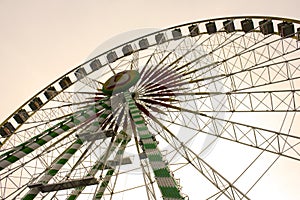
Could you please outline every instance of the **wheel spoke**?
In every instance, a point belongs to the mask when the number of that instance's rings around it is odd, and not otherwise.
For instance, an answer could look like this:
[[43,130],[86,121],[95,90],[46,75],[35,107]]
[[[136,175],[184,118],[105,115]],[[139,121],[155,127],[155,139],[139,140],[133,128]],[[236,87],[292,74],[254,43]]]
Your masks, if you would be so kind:
[[[208,118],[210,120],[206,123],[216,123],[218,127],[223,127],[216,133],[201,130],[201,132],[242,144],[247,146],[265,150],[269,152],[277,154],[282,156],[300,161],[300,137],[295,135],[287,134],[279,132],[253,126],[224,119],[219,118],[208,115],[201,112],[196,111],[178,107],[174,106],[169,106],[170,108],[175,109],[179,112],[186,112],[192,114],[196,116]],[[177,124],[173,120],[172,123]],[[199,132],[200,130],[195,129]]]
[[137,131],[141,140],[143,147],[148,158],[156,179],[159,187],[164,198],[183,199],[182,195],[180,193],[178,186],[176,182],[172,176],[168,167],[162,159],[162,155],[157,148],[157,142],[152,139],[152,135],[150,134],[138,109],[131,97],[130,93],[125,93],[124,95],[127,102],[128,102],[129,110],[133,118],[134,123],[137,127]]
[[197,170],[206,178],[219,189],[222,193],[223,194],[230,199],[249,199],[246,195],[239,190],[231,183],[227,180],[207,163],[202,159],[193,151],[189,148],[181,141],[166,127],[153,116],[150,116],[152,120],[156,123],[161,127],[161,131],[168,133],[166,134],[160,134],[161,137],[165,140],[171,145],[174,145],[173,149],[177,149],[177,152],[191,165]]

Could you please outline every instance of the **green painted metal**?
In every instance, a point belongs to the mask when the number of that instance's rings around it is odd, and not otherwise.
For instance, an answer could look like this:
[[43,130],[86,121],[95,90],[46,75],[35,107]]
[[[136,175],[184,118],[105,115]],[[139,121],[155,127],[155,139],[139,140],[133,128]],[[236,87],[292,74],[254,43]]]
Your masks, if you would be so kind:
[[[58,172],[77,151],[80,148],[84,141],[80,140],[82,139],[77,139],[74,143],[69,146],[59,157],[58,160],[53,163],[48,171],[42,176],[38,182],[38,183],[47,184]],[[22,199],[23,200],[33,200],[38,194],[40,192],[38,188],[31,188],[27,193]],[[100,101],[99,104],[101,107],[106,109],[104,113],[108,114],[111,113],[110,104],[109,100],[104,103],[104,102]],[[92,125],[88,129],[88,131],[94,131],[98,129],[100,127]],[[98,108],[92,107],[94,108],[90,108],[91,111],[92,109],[94,113],[96,113],[102,108]],[[98,119],[100,123],[104,121],[103,115],[99,115]],[[70,129],[71,128],[64,124],[62,126],[66,127],[65,128],[64,130],[66,131]],[[84,121],[79,120],[78,119],[81,123]],[[86,118],[87,119],[90,117]]]
[[[98,200],[102,198],[105,191],[108,186],[108,185],[115,170],[114,168],[108,170],[104,178],[103,179],[99,189],[98,190],[95,196],[95,199]],[[123,140],[122,140],[120,148],[118,150],[114,159],[116,161],[121,161],[124,153],[124,151],[127,145],[131,138],[124,132],[122,133],[123,137]]]
[[171,172],[167,165],[163,160],[163,156],[157,147],[157,142],[153,140],[153,136],[152,135],[145,124],[145,120],[144,120],[131,95],[129,92],[125,92],[124,95],[127,103],[138,134],[142,143],[143,148],[149,160],[150,164],[155,176],[156,181],[164,199],[184,199],[180,192],[179,187],[174,178],[171,174]]
[[[104,164],[103,161],[105,162],[110,155],[111,155],[120,144],[121,143],[123,143],[124,139],[124,133],[126,132],[121,131],[116,137],[114,140],[103,154],[95,163],[85,176],[85,177],[94,176],[99,170],[103,170],[105,167],[105,163]],[[67,200],[73,200],[77,199],[82,192],[85,188],[85,186],[81,186],[83,187],[79,187],[75,188],[67,198]],[[109,170],[111,170],[110,168]]]

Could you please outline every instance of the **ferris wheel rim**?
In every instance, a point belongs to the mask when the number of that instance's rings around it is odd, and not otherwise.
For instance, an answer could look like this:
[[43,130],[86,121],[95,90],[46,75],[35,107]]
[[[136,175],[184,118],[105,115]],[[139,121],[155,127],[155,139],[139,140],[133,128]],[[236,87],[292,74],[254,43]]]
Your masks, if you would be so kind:
[[[8,122],[13,116],[15,114],[32,100],[54,84],[56,83],[64,77],[70,74],[84,65],[87,64],[92,61],[101,56],[107,55],[110,52],[131,43],[144,38],[160,33],[177,28],[190,25],[197,24],[214,21],[218,21],[232,19],[230,20],[241,19],[265,19],[283,21],[299,24],[300,26],[300,20],[295,19],[291,18],[280,17],[270,16],[248,15],[244,15],[246,16],[234,16],[222,17],[199,20],[169,27],[141,36],[112,48],[86,61],[67,72],[60,77],[55,80],[48,85],[37,93],[18,108],[9,116],[3,121],[1,122],[0,126],[3,126],[5,122]],[[134,51],[138,51],[141,49],[138,49]],[[242,31],[240,30],[235,30],[238,31]],[[205,33],[203,34],[207,34],[209,33]],[[64,90],[63,88],[62,91]]]
[[[50,84],[45,88],[38,93],[25,103],[10,116],[6,121],[13,117],[13,116],[16,112],[24,107],[24,105],[26,105],[32,100],[40,94],[42,94],[46,89],[59,81],[63,78],[72,73],[76,70],[88,63],[101,56],[105,56],[106,55],[112,51],[131,43],[134,41],[137,41],[144,38],[149,36],[153,36],[158,33],[161,33],[165,31],[184,26],[186,26],[201,23],[202,23],[219,20],[230,19],[243,19],[247,18],[266,19],[272,19],[285,21],[292,22],[300,24],[300,21],[298,20],[292,21],[294,20],[283,18],[275,17],[271,17],[245,16],[239,16],[237,17],[230,17],[218,18],[206,20],[198,21],[185,24],[176,26],[158,31],[141,37],[134,40],[130,41],[118,46],[111,49],[89,60],[73,69],[56,80]],[[72,84],[76,83],[79,79],[75,81]],[[67,88],[63,89],[60,92],[64,91]],[[116,58],[119,59],[123,57],[121,57]],[[2,125],[5,123],[4,121]],[[106,62],[105,66],[107,64]],[[136,50],[139,51],[141,50]]]

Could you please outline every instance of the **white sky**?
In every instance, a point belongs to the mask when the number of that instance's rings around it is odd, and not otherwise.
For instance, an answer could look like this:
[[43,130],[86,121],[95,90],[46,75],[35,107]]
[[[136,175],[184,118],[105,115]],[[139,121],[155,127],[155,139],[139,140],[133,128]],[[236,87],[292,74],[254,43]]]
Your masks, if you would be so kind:
[[248,15],[254,15],[277,16],[300,19],[300,0],[270,1],[254,0],[250,1],[236,0],[227,1],[221,0],[210,1],[190,0],[153,0],[149,1],[143,0],[87,0],[83,1],[75,0],[28,0],[24,1],[10,0],[0,0],[0,89],[1,93],[0,106],[0,121],[2,121],[26,101],[54,80],[82,62],[100,44],[111,37],[120,33],[141,28],[163,28],[196,20],[225,16]]
[[239,0],[227,1],[171,0],[160,1],[156,0],[147,1],[143,0],[89,0],[85,1],[73,0],[46,0],[42,1],[34,0],[19,1],[13,0],[0,0],[0,69],[1,73],[0,84],[1,93],[0,120],[3,120],[29,98],[58,77],[80,63],[100,44],[111,37],[120,33],[140,28],[164,28],[174,25],[201,19],[213,18],[221,16],[246,15],[263,15],[282,16],[300,19],[299,4],[298,0],[273,1],[262,1],[258,0],[246,1]]

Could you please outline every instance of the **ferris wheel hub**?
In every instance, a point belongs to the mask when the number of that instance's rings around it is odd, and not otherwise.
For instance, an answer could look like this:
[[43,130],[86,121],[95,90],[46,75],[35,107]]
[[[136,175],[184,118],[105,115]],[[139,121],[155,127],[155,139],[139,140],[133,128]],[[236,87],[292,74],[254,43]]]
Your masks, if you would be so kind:
[[109,95],[116,94],[126,91],[137,83],[140,78],[140,75],[138,71],[134,70],[127,70],[120,72],[109,78],[104,84],[102,89],[103,93]]

